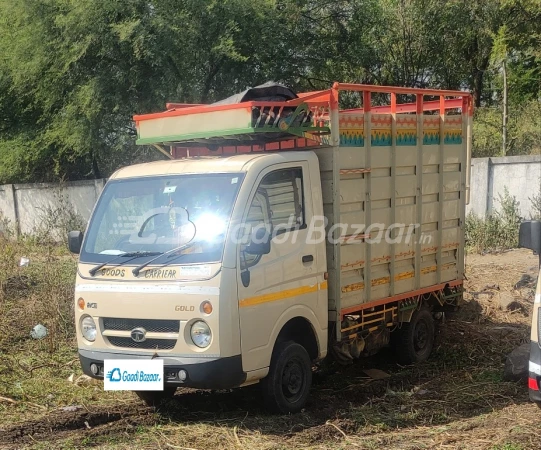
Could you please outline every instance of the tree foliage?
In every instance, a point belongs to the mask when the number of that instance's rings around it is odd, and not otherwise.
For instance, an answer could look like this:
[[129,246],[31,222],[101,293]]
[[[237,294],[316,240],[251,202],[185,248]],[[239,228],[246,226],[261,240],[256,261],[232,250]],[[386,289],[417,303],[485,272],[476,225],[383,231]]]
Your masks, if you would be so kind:
[[541,75],[541,9],[539,0],[131,0],[0,0],[0,183],[107,177],[116,167],[150,158],[150,150],[136,145],[132,114],[162,110],[166,101],[208,103],[270,79],[285,83],[297,89],[326,89],[334,80],[380,84],[473,90],[477,109],[475,153],[492,156],[500,151],[501,72],[497,61],[508,61],[511,110],[509,154],[538,152]]

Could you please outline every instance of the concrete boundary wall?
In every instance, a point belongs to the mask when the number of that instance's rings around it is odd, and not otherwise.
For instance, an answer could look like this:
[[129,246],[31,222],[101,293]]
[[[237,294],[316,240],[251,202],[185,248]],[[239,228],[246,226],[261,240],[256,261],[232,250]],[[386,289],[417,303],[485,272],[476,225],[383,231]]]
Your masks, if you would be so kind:
[[46,218],[47,212],[59,208],[70,208],[72,212],[81,217],[84,221],[88,220],[98,197],[105,184],[105,180],[78,181],[62,183],[45,183],[0,185],[0,213],[3,218],[7,219],[16,232],[23,234],[31,234],[38,230],[40,225]]
[[472,165],[470,189],[470,202],[466,209],[467,214],[471,212],[481,217],[490,214],[499,208],[499,195],[503,195],[507,187],[509,194],[515,197],[519,203],[521,217],[529,219],[533,213],[532,205],[530,199],[541,194],[541,155],[529,155],[527,156],[516,156],[489,158],[478,158],[472,159]]
[[[62,183],[45,183],[0,185],[0,218],[6,218],[18,233],[31,234],[37,230],[44,219],[47,211],[58,207],[69,208],[87,222],[95,203],[105,184],[105,179],[78,181]],[[472,170],[470,194],[470,203],[467,207],[467,213],[471,212],[482,217],[499,208],[499,194],[503,195],[505,188],[519,201],[521,217],[530,218],[533,212],[530,199],[541,194],[541,155],[492,158],[478,158],[472,160]]]

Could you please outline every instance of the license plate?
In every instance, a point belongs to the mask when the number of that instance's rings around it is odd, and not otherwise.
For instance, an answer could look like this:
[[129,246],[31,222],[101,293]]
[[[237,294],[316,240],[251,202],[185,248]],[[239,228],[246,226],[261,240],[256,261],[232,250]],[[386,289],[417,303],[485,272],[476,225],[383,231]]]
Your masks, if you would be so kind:
[[111,390],[150,391],[162,391],[164,388],[164,375],[163,360],[155,359],[151,360],[139,359],[134,360],[124,359],[118,360],[104,360],[104,390]]

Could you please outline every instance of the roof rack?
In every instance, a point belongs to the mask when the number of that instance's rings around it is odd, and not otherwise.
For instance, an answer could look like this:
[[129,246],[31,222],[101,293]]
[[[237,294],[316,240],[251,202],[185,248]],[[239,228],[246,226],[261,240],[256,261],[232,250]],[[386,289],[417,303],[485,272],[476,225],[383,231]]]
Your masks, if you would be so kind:
[[317,142],[324,136],[330,134],[330,121],[331,90],[303,94],[295,99],[281,102],[267,101],[250,101],[236,104],[218,105],[189,106],[184,104],[167,104],[174,107],[164,112],[134,116],[138,135],[137,144],[158,144],[187,147],[194,146],[259,145],[297,138],[306,138]]
[[[428,113],[437,115],[454,114],[471,118],[474,110],[470,92],[417,88],[412,88],[336,83],[332,89],[298,94],[298,98],[286,101],[269,101],[257,100],[228,104],[219,103],[210,105],[175,103],[167,103],[168,111],[134,116],[138,135],[137,144],[151,144],[167,157],[175,159],[188,156],[215,155],[307,149],[319,146],[336,145],[348,145],[352,132],[356,143],[361,129],[366,126],[361,123],[351,124],[352,117],[362,121],[372,115],[371,120],[391,120],[391,116],[398,114],[419,114]],[[338,100],[340,91],[357,92],[363,107],[338,111]],[[377,104],[373,104],[373,94],[379,96]],[[333,139],[331,131],[333,119],[335,130]],[[377,125],[375,131],[377,142]]]

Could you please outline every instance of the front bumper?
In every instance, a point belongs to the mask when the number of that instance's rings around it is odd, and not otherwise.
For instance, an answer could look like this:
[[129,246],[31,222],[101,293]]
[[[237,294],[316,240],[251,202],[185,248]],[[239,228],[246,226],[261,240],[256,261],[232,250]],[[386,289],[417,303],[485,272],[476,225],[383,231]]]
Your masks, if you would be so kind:
[[529,370],[529,377],[528,381],[529,393],[529,397],[531,401],[541,405],[541,349],[537,342],[532,341],[530,347]]
[[[164,378],[166,386],[186,387],[202,389],[227,389],[238,387],[246,381],[246,373],[243,372],[241,355],[214,359],[209,361],[202,358],[178,358],[168,357],[164,358]],[[79,356],[83,372],[92,378],[103,379],[103,361],[111,359],[148,359],[152,357],[137,355],[87,351],[89,350],[79,350]],[[181,382],[178,378],[179,370],[184,370],[188,373],[186,380]],[[94,374],[90,367],[92,363],[101,368],[100,375]]]

